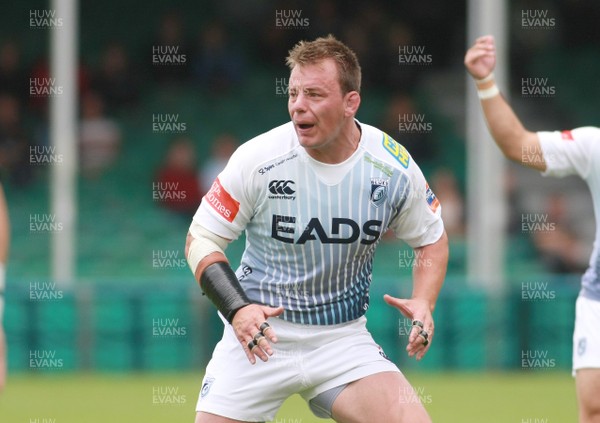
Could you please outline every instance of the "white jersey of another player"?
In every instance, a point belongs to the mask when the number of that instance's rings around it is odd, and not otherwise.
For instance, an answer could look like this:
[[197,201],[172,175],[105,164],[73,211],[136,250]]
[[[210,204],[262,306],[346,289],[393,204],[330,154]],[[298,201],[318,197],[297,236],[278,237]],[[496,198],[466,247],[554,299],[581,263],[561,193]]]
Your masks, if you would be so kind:
[[283,319],[296,323],[324,325],[338,324],[359,318],[368,309],[373,256],[382,234],[390,227],[396,235],[415,248],[435,243],[443,233],[440,205],[419,168],[405,149],[385,133],[371,126],[356,122],[362,133],[358,148],[345,162],[333,165],[314,161],[299,143],[291,121],[249,141],[236,151],[203,200],[194,218],[197,223],[214,233],[228,239],[235,239],[246,230],[246,246],[237,275],[248,297],[254,302],[275,307],[284,306]]
[[561,177],[574,174],[579,176],[588,184],[593,200],[596,225],[597,225],[594,246],[589,263],[589,267],[582,278],[581,296],[600,302],[600,129],[595,127],[582,127],[570,131],[538,132],[539,138],[547,168],[543,175]]

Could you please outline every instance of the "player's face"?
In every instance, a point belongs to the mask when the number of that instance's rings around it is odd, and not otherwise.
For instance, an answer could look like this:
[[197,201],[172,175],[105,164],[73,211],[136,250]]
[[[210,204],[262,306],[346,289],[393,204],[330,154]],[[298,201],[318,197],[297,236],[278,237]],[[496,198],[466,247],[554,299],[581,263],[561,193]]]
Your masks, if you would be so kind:
[[326,59],[316,63],[301,66],[296,65],[291,72],[289,84],[289,92],[288,109],[301,145],[310,152],[318,149],[321,153],[337,147],[342,141],[339,137],[343,136],[344,125],[348,125],[348,120],[353,121],[355,109],[349,106],[349,97],[358,97],[357,93],[353,92],[343,95],[339,84],[337,67],[333,59]]

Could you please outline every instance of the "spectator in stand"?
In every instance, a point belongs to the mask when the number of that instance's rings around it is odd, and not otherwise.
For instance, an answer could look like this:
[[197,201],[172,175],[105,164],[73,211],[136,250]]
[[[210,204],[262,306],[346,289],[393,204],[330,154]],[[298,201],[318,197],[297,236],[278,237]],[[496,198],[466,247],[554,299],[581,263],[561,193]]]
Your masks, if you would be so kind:
[[[335,0],[322,0],[318,2],[315,2],[314,9],[309,16],[307,11],[305,15],[310,17],[310,24],[307,29],[309,37],[315,37],[322,36],[329,33],[335,34],[340,33],[342,29],[343,21],[338,5]],[[359,27],[355,27],[356,30],[360,29]]]
[[178,213],[187,218],[193,216],[203,195],[197,173],[197,158],[194,144],[190,138],[186,136],[176,136],[171,142],[163,162],[157,172],[157,183],[155,189],[155,200],[168,209]]
[[32,176],[31,167],[29,163],[29,141],[23,126],[21,114],[21,108],[18,99],[13,95],[6,93],[0,93],[0,174],[6,175],[10,179],[13,184],[22,186],[30,182]]
[[203,192],[208,192],[212,184],[216,179],[218,175],[225,167],[230,157],[238,146],[238,141],[232,134],[222,134],[217,137],[213,143],[211,156],[204,164],[201,168],[199,174],[199,179]]
[[118,110],[124,107],[136,106],[139,96],[139,89],[138,78],[135,72],[131,69],[129,58],[124,46],[121,43],[115,42],[110,44],[105,48],[98,71],[94,75],[92,81],[92,88],[96,91],[102,94],[106,102],[106,107],[110,110]]
[[384,86],[396,89],[409,89],[411,93],[414,93],[423,74],[423,69],[428,65],[415,65],[414,61],[426,61],[433,56],[427,56],[428,51],[423,50],[423,53],[416,53],[416,49],[422,47],[417,40],[414,30],[410,26],[403,22],[396,22],[389,26],[389,30],[386,34],[386,47],[383,51],[389,51],[394,53],[395,63],[385,66],[380,81]]
[[464,199],[459,187],[457,180],[453,172],[449,169],[442,168],[436,171],[433,175],[431,185],[434,192],[438,193],[439,202],[444,204],[442,211],[442,216],[448,235],[451,237],[463,238],[465,233]]
[[81,169],[84,176],[90,178],[94,178],[98,177],[115,162],[119,153],[122,135],[118,124],[113,120],[105,115],[105,107],[103,98],[98,93],[90,92],[82,98],[82,117],[80,131],[80,159]]
[[193,65],[195,78],[200,84],[211,92],[217,94],[228,91],[233,86],[240,82],[244,73],[244,61],[242,56],[238,49],[230,42],[225,29],[222,23],[215,21],[202,29],[199,38],[199,45]]
[[[379,125],[385,132],[389,134],[410,151],[412,156],[420,163],[425,164],[432,161],[435,157],[432,140],[429,134],[429,125],[422,113],[419,112],[412,98],[408,94],[398,93],[391,97],[387,106],[383,122]],[[422,116],[424,121],[419,122]]]
[[[61,87],[57,84],[48,82],[51,78],[49,65],[47,57],[40,57],[35,62],[29,73],[28,80],[29,105],[28,103],[29,110],[44,119],[47,119],[48,100],[50,96],[46,91],[58,90]],[[84,97],[90,90],[90,84],[91,80],[90,71],[87,66],[80,64],[78,71],[78,88],[80,98]],[[38,89],[46,87],[46,90],[41,90],[42,95],[36,95],[31,91],[32,87],[32,80],[36,80],[38,85]]]
[[550,272],[557,273],[581,273],[586,270],[587,265],[587,261],[585,245],[579,238],[573,229],[569,221],[568,216],[566,200],[563,194],[554,194],[549,197],[547,202],[545,215],[543,218],[545,222],[538,224],[539,228],[535,226],[531,233],[533,242],[542,261]]
[[162,84],[180,84],[188,81],[190,76],[190,52],[189,43],[186,38],[184,27],[181,17],[177,12],[171,12],[164,15],[159,25],[158,32],[149,52],[150,56],[151,72],[154,78],[154,80]]
[[28,82],[26,74],[21,65],[21,53],[17,44],[12,41],[5,41],[0,47],[0,93],[6,93],[10,94],[16,98],[22,103],[28,100]]

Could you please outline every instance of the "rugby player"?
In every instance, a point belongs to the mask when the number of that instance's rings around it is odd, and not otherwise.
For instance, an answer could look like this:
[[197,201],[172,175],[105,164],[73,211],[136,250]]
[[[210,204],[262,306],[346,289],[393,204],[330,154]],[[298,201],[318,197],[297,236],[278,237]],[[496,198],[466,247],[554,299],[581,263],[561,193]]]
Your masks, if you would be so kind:
[[[520,164],[542,172],[543,176],[563,177],[567,175],[578,175],[587,183],[593,198],[596,222],[600,222],[600,127],[584,127],[563,131],[545,132],[532,132],[527,130],[500,93],[494,79],[493,72],[496,62],[494,37],[484,36],[477,39],[473,46],[467,51],[464,62],[468,71],[475,80],[482,107],[490,132],[496,143],[506,157]],[[575,376],[579,410],[579,422],[584,423],[600,423],[600,225],[596,232],[594,247],[590,260],[589,267],[582,278],[582,285],[576,304],[575,325],[573,339],[573,372]]]
[[[288,109],[291,121],[251,139],[238,148],[203,199],[188,232],[185,255],[204,293],[216,306],[225,326],[222,340],[217,345],[207,367],[197,405],[196,423],[273,420],[284,399],[298,392],[316,415],[342,422],[430,422],[430,418],[406,378],[377,345],[366,328],[373,255],[383,233],[389,228],[414,249],[419,260],[413,269],[413,291],[410,300],[385,295],[384,299],[413,322],[406,349],[409,356],[420,360],[430,348],[434,333],[433,311],[447,268],[448,246],[439,203],[414,160],[401,145],[380,130],[355,119],[360,103],[361,70],[355,54],[345,45],[331,36],[297,44],[290,52],[286,62],[290,68]],[[244,231],[247,245],[235,274],[223,253],[227,245]],[[249,104],[246,113],[261,113]]]

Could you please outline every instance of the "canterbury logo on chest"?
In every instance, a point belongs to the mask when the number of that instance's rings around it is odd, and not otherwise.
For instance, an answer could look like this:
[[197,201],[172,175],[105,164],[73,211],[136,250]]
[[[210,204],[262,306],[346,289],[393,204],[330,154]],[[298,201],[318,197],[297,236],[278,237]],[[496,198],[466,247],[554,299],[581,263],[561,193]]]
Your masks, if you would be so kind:
[[293,180],[271,180],[268,185],[269,199],[273,199],[294,200],[296,199],[295,192],[296,192],[295,183]]

